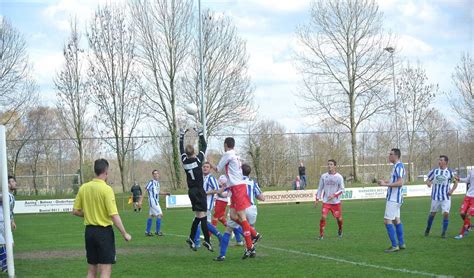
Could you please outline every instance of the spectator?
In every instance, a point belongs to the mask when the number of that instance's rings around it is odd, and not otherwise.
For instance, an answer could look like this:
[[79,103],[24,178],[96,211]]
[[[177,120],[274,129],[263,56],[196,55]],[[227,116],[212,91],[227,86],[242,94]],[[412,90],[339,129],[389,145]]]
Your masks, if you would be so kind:
[[307,184],[307,181],[305,171],[305,167],[303,161],[300,161],[300,166],[298,168],[299,176],[301,180],[301,189],[304,190]]
[[294,180],[292,184],[293,190],[300,190],[304,189],[302,187],[302,181],[300,180],[300,176],[296,176],[295,182]]

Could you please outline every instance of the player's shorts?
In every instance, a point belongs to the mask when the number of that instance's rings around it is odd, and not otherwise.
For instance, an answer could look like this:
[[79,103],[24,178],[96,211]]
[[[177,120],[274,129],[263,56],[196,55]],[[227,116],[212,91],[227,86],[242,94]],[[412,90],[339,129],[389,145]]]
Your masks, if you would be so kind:
[[436,212],[440,210],[444,213],[449,213],[451,205],[451,201],[450,199],[448,200],[443,200],[439,201],[437,200],[432,200],[431,204],[431,208],[430,212]]
[[139,202],[140,196],[133,196],[133,198],[132,198],[134,203],[135,203]]
[[88,264],[96,265],[99,264],[114,264],[116,260],[115,241],[114,232],[112,226],[102,227],[104,226],[99,226],[87,225],[85,231],[85,235],[86,255]]
[[468,214],[472,216],[474,216],[474,197],[465,196],[462,204],[460,209],[460,213],[463,214]]
[[325,217],[327,217],[329,211],[331,211],[332,215],[336,218],[340,218],[342,216],[342,212],[341,203],[334,204],[324,203],[323,202],[322,211],[322,215]]
[[199,187],[192,187],[188,189],[188,195],[192,205],[192,211],[196,211],[205,212],[207,211],[207,197],[206,193],[203,188],[204,187],[197,188]]
[[162,210],[159,203],[158,204],[150,205],[149,210],[149,215],[158,216],[158,215],[162,215]]
[[227,204],[229,204],[225,201],[219,200],[216,200],[215,204],[214,213],[213,217],[218,219],[224,216],[225,216]]
[[237,211],[241,211],[251,206],[251,204],[249,198],[247,194],[247,188],[245,184],[239,184],[241,185],[236,185],[229,188],[232,194],[231,197],[231,203],[230,207],[235,209]]
[[[257,218],[257,207],[254,205],[245,209],[246,215],[247,220],[250,225],[254,226],[256,222]],[[230,215],[227,220],[227,226],[232,228],[233,229],[240,227],[240,225],[230,218]]]
[[402,204],[400,203],[389,201],[387,201],[385,210],[384,219],[391,220],[395,220],[396,218],[400,218],[400,208]]
[[[5,228],[5,224],[4,221],[0,221],[0,245],[2,245],[6,244]],[[10,234],[12,238],[13,240],[13,236],[14,235]]]

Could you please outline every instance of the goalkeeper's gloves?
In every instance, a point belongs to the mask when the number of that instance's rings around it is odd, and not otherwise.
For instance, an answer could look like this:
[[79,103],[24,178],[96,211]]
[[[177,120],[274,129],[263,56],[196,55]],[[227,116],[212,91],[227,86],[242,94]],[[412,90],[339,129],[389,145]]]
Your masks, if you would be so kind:
[[183,128],[181,128],[180,127],[179,132],[180,137],[184,137],[185,134],[187,130]]
[[196,127],[192,129],[196,130],[194,131],[197,132],[199,136],[203,136],[203,128],[201,127]]

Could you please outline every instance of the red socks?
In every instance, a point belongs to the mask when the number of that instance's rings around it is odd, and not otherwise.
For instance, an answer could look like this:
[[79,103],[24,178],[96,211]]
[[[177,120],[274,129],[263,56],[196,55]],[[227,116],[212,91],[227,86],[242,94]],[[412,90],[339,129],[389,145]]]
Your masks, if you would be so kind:
[[324,231],[326,223],[326,220],[325,219],[321,219],[320,222],[320,236],[324,236]]
[[251,229],[255,234],[255,230],[251,228],[251,227],[246,219],[240,223],[240,224],[244,232],[244,236],[246,243],[246,245],[247,249],[251,249],[253,245],[251,235],[254,236],[251,233]]
[[465,231],[469,229],[470,225],[470,217],[468,217],[466,216],[464,220],[464,223],[460,233],[462,235],[464,235]]
[[217,227],[218,220],[216,218],[212,218],[211,224],[216,227]]
[[227,226],[227,223],[226,218],[227,217],[223,216],[218,219],[224,226]]

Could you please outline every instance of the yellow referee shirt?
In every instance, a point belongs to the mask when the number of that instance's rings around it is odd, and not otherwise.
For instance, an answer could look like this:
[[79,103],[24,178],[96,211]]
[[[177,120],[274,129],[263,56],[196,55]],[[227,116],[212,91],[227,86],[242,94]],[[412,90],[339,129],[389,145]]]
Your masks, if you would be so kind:
[[112,189],[104,180],[98,179],[93,179],[93,180],[81,186],[74,202],[74,209],[82,210],[84,214],[84,225],[93,225],[106,227],[113,224],[110,216],[118,214],[118,211],[116,205],[114,193]]

